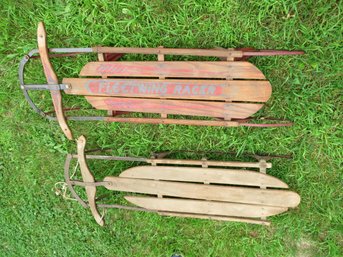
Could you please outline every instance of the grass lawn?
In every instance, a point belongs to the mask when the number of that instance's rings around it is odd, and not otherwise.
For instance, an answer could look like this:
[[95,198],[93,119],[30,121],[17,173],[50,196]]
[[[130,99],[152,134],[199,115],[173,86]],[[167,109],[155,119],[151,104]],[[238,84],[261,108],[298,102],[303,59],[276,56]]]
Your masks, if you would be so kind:
[[[343,34],[342,19],[343,5],[338,1],[247,1],[203,0],[169,1],[45,0],[30,1],[2,0],[0,4],[0,123],[0,256],[171,256],[174,252],[186,256],[342,256],[343,239],[342,194],[342,44]],[[39,21],[45,21],[50,47],[86,47],[99,45],[110,46],[202,48],[226,47],[253,47],[259,49],[272,49],[305,50],[306,56],[262,57],[251,58],[251,62],[261,69],[273,85],[273,94],[269,102],[257,115],[291,119],[296,124],[289,128],[214,128],[167,125],[141,125],[91,122],[85,123],[70,122],[75,136],[87,135],[89,148],[111,147],[116,155],[148,156],[153,151],[185,149],[196,150],[235,151],[243,161],[246,157],[239,155],[246,153],[292,154],[294,159],[275,159],[270,174],[283,180],[303,198],[298,208],[271,218],[272,223],[270,227],[237,223],[162,217],[155,214],[110,210],[106,214],[107,225],[102,228],[97,225],[89,211],[55,193],[54,184],[63,180],[63,166],[66,152],[75,152],[75,142],[65,139],[57,123],[45,120],[31,110],[19,88],[17,70],[20,59],[30,50],[36,47],[36,28]],[[53,63],[59,78],[76,76],[88,58],[56,58]],[[98,167],[93,163],[97,178],[110,174],[118,174],[127,164],[102,162]],[[39,62],[35,60],[28,70],[27,81],[44,83],[45,79]],[[35,100],[47,109],[51,109],[51,101],[47,92],[35,92]],[[81,97],[66,97],[65,106],[88,105]],[[148,60],[154,57],[126,56],[126,60],[141,59]]]

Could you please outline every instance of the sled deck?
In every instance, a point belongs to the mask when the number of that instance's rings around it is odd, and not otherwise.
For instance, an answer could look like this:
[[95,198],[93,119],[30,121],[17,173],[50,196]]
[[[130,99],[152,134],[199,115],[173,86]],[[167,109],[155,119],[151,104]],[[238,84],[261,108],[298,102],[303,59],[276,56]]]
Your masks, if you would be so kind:
[[[120,122],[162,124],[173,124],[207,126],[258,126],[262,127],[279,126],[288,126],[292,123],[249,123],[250,117],[261,109],[271,96],[272,91],[271,84],[260,70],[246,59],[251,56],[286,55],[302,54],[302,51],[255,50],[233,49],[197,49],[151,48],[104,47],[82,48],[54,48],[48,49],[45,29],[43,23],[38,24],[38,50],[33,50],[21,60],[19,71],[19,77],[22,90],[31,107],[38,113],[51,120],[57,120],[67,138],[72,139],[72,133],[68,125],[68,120],[101,120],[111,122]],[[64,78],[60,81],[55,73],[50,61],[51,57],[63,57],[88,53],[98,53],[98,60],[85,64],[77,78]],[[77,111],[81,108],[63,108],[62,92],[72,95],[83,96],[94,109],[102,110],[103,116],[68,116],[67,112],[71,110]],[[48,84],[24,84],[24,67],[29,60],[39,57],[41,61]],[[30,96],[29,90],[49,90],[51,94],[55,116],[37,107]],[[165,61],[165,55],[178,55],[218,57],[219,61]],[[157,61],[117,61],[123,54],[133,54],[157,55]],[[157,117],[138,117],[133,113],[146,113],[157,114]],[[169,115],[181,115],[195,117],[179,119]]]
[[[266,174],[266,169],[271,168],[271,164],[262,159],[257,162],[223,162],[203,160],[186,160],[147,158],[119,157],[109,156],[85,155],[86,138],[82,135],[77,141],[78,153],[73,155],[69,154],[66,161],[65,172],[66,182],[73,196],[85,207],[89,207],[95,219],[99,225],[104,225],[103,219],[99,213],[98,208],[116,208],[152,212],[167,216],[171,216],[242,222],[269,225],[270,222],[265,219],[268,217],[285,212],[290,208],[296,208],[300,202],[300,196],[296,193],[288,190],[288,185],[279,179]],[[125,170],[118,176],[107,176],[101,181],[95,181],[94,177],[87,165],[87,159],[121,160],[145,162],[152,165],[138,166]],[[100,186],[104,187],[109,190],[119,192],[124,192],[128,205],[108,204],[102,204],[97,201],[96,188]],[[71,158],[77,158],[81,170],[82,180],[71,180],[69,173]],[[76,193],[74,186],[85,186],[87,201],[82,200]]]

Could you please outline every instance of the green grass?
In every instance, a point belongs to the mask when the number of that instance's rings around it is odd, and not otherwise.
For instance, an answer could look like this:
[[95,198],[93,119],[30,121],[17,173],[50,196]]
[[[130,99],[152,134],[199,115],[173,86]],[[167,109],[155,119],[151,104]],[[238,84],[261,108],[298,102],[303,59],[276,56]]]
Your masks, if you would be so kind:
[[[342,256],[343,237],[342,198],[342,42],[342,17],[343,7],[340,1],[223,1],[165,1],[70,1],[66,0],[46,1],[28,1],[2,0],[0,4],[0,117],[1,121],[0,144],[0,256],[171,256],[174,252],[187,256]],[[217,128],[71,122],[76,137],[84,133],[88,138],[88,147],[113,147],[115,154],[148,156],[152,151],[185,149],[192,150],[213,150],[294,155],[292,160],[275,159],[270,173],[288,183],[292,189],[301,195],[302,201],[299,207],[284,214],[271,218],[271,227],[233,223],[161,217],[154,214],[112,210],[106,212],[107,227],[101,228],[95,223],[89,212],[73,201],[67,201],[54,193],[54,183],[63,180],[63,165],[66,152],[75,152],[75,143],[66,140],[56,123],[44,120],[30,109],[19,88],[17,69],[20,59],[30,50],[36,47],[36,28],[39,21],[45,21],[50,47],[83,47],[99,45],[113,46],[206,48],[219,47],[253,47],[263,49],[298,49],[306,51],[304,56],[260,57],[251,59],[266,75],[273,85],[273,95],[265,108],[256,115],[293,119],[295,125],[290,128]],[[87,59],[79,58],[71,60],[59,59],[53,62],[59,77],[76,76]],[[44,83],[44,77],[38,61],[28,68],[27,81]],[[119,173],[125,164],[102,163],[95,176]],[[37,92],[34,99],[50,109],[51,104],[47,93]],[[87,106],[83,98],[67,97],[64,105],[80,104]]]

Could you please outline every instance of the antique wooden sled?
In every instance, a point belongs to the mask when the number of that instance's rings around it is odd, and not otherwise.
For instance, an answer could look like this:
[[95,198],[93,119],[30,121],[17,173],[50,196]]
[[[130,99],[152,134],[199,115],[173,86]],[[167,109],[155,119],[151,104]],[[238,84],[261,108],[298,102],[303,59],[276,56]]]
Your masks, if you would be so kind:
[[[285,212],[290,208],[295,208],[300,202],[300,197],[297,193],[287,190],[289,185],[274,177],[266,174],[267,168],[271,168],[271,164],[262,159],[257,162],[233,162],[201,160],[184,160],[160,158],[145,158],[98,155],[85,155],[86,138],[82,135],[77,141],[77,154],[68,154],[65,165],[65,180],[72,194],[85,208],[89,207],[98,225],[104,225],[103,217],[99,213],[98,208],[115,208],[158,213],[160,215],[242,222],[267,225],[271,224],[266,219],[267,217]],[[138,166],[123,171],[118,177],[108,176],[101,181],[96,181],[87,164],[89,159],[128,161],[134,161],[151,164],[152,165]],[[128,193],[123,197],[132,205],[106,204],[100,203],[96,195],[97,187],[104,187],[109,190]],[[83,180],[78,180],[70,178],[70,163],[73,158],[77,158]],[[73,186],[80,186],[85,187],[87,198],[85,202],[76,192]]]
[[[67,120],[102,120],[112,122],[125,122],[159,124],[176,124],[210,126],[288,126],[292,123],[273,123],[269,124],[249,123],[250,116],[260,110],[271,95],[272,89],[270,84],[261,71],[251,63],[246,61],[247,57],[256,56],[289,55],[303,54],[303,51],[294,51],[227,49],[194,49],[150,48],[103,47],[83,48],[54,48],[48,49],[45,29],[43,23],[38,24],[38,49],[33,50],[22,59],[19,68],[19,77],[21,88],[29,104],[37,113],[51,120],[57,120],[65,135],[71,140],[72,134],[68,126]],[[65,78],[60,83],[50,62],[50,57],[61,57],[70,56],[87,53],[98,53],[98,61],[87,63],[80,72],[80,78]],[[104,116],[66,116],[66,111],[79,110],[79,108],[63,108],[61,91],[67,94],[85,96],[86,100],[96,109],[108,111]],[[38,57],[41,61],[48,84],[24,84],[24,69],[27,62]],[[53,116],[48,112],[41,110],[33,101],[29,94],[29,90],[49,90],[51,94],[55,115]],[[220,61],[164,61],[164,55],[180,55],[214,57],[220,58]],[[158,61],[115,61],[125,54],[156,54]],[[152,113],[160,115],[159,117],[145,117],[129,116],[136,112],[143,113]],[[178,115],[207,117],[207,119],[172,118],[169,115]]]

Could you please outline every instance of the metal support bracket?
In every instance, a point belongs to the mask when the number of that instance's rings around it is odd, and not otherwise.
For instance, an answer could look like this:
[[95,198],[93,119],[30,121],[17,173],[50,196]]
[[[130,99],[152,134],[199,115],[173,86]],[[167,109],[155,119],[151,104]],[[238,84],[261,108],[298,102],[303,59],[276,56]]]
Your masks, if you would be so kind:
[[69,84],[23,84],[20,86],[22,90],[58,90],[64,90],[71,89],[71,85]]

